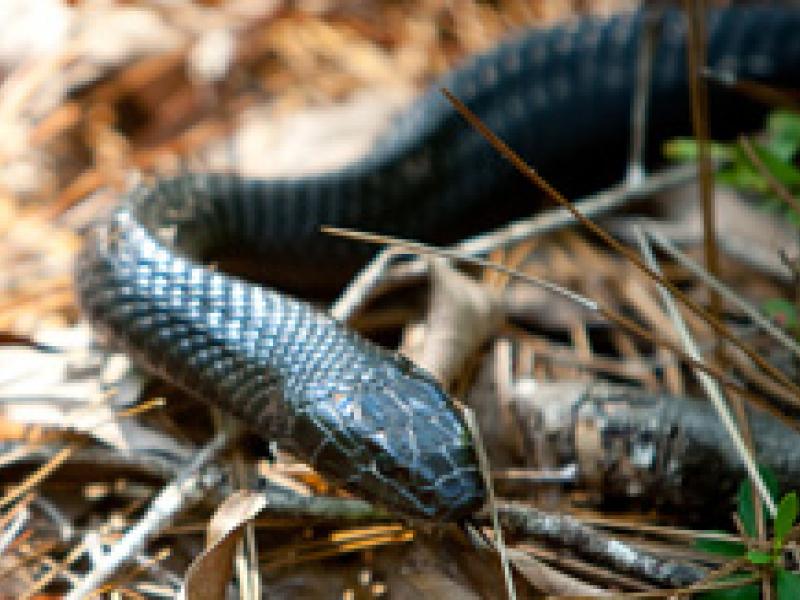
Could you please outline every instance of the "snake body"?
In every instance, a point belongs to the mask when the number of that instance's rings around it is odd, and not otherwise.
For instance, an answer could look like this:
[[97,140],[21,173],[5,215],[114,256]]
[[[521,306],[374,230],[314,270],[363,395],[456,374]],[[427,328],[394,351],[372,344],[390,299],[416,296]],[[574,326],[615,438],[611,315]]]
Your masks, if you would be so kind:
[[[245,250],[292,285],[301,280],[337,286],[371,255],[369,248],[320,235],[319,225],[327,224],[377,231],[444,243],[531,210],[531,191],[433,89],[414,102],[366,157],[337,171],[305,177],[259,180],[220,174],[186,174],[135,189],[107,221],[93,228],[77,261],[76,280],[81,309],[111,346],[129,353],[135,363],[193,395],[237,415],[266,438],[280,442],[328,476],[372,500],[411,516],[457,520],[483,504],[485,492],[470,436],[446,394],[430,376],[401,357],[364,339],[304,301],[204,266],[203,260],[233,246]],[[625,164],[636,51],[643,21],[639,15],[620,15],[607,20],[585,19],[552,29],[526,32],[469,61],[441,81],[533,165],[563,189],[575,194],[617,181]],[[787,84],[800,80],[800,12],[766,7],[718,11],[709,18],[709,64],[751,79]],[[666,13],[655,57],[649,137],[656,144],[668,134],[686,131],[689,117],[685,59],[685,23],[680,13]],[[714,122],[753,125],[752,105],[726,92],[713,92],[711,105]]]

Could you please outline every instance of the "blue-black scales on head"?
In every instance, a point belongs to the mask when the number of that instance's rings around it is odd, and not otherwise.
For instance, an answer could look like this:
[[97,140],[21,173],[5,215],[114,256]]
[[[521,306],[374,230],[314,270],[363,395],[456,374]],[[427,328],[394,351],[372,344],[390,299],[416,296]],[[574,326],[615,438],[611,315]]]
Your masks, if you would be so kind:
[[[445,393],[429,376],[393,353],[368,342],[303,301],[204,267],[201,260],[230,245],[245,249],[296,287],[341,285],[373,250],[320,234],[323,223],[443,243],[534,210],[535,192],[462,120],[436,90],[446,86],[557,187],[576,195],[617,181],[624,173],[637,43],[643,24],[640,15],[622,15],[606,20],[584,19],[565,26],[525,33],[466,63],[411,106],[365,158],[334,172],[299,178],[253,180],[222,174],[187,174],[133,191],[109,221],[99,225],[89,237],[75,269],[81,309],[112,346],[127,352],[137,364],[197,397],[236,414],[266,438],[279,441],[324,473],[369,499],[409,515],[440,519],[463,518],[483,504],[485,494],[469,435]],[[800,11],[770,7],[724,9],[709,17],[709,66],[733,71],[744,78],[781,84],[800,83]],[[665,15],[663,33],[655,55],[649,137],[654,148],[667,136],[688,132],[689,116],[684,17],[675,11]],[[758,123],[759,111],[747,101],[720,89],[711,94],[712,126],[748,127]]]

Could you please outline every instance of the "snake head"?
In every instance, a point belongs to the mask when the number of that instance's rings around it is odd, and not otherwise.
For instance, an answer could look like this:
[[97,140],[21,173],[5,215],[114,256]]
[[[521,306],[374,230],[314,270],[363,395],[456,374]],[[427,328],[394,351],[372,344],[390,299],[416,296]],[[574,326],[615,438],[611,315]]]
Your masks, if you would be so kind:
[[317,400],[300,413],[306,416],[295,424],[305,431],[293,435],[296,440],[313,441],[307,452],[309,461],[323,473],[332,476],[363,497],[408,516],[439,520],[455,520],[470,514],[484,504],[485,492],[471,437],[461,417],[446,394],[428,374],[402,360],[389,369],[379,369],[380,373],[364,371],[359,382],[343,382],[332,389],[316,390]]

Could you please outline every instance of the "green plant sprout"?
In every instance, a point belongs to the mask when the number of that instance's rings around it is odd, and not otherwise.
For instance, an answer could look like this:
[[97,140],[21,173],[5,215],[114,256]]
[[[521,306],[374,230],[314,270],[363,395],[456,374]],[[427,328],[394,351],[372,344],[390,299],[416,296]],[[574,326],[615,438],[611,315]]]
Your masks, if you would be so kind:
[[[796,198],[800,193],[800,168],[795,164],[800,148],[800,115],[789,111],[774,111],[767,117],[766,130],[763,136],[751,142],[754,152],[773,177],[785,187]],[[751,193],[764,199],[765,208],[778,211],[784,214],[791,223],[800,228],[800,215],[777,196],[763,174],[748,156],[741,142],[711,142],[710,147],[711,158],[722,164],[716,175],[718,181],[747,193]],[[677,138],[664,143],[664,154],[668,159],[680,161],[696,160],[698,151],[696,140],[685,138]]]
[[[800,114],[789,111],[779,110],[768,115],[764,136],[750,142],[752,150],[770,175],[785,188],[788,193],[796,198],[800,198],[800,168],[797,163],[800,158]],[[716,176],[717,181],[760,199],[763,209],[783,215],[789,223],[800,229],[800,213],[776,195],[773,188],[748,155],[741,141],[728,143],[714,142],[710,144],[710,157],[721,165]],[[796,335],[800,332],[800,316],[797,305],[792,301],[781,298],[772,298],[763,303],[762,310],[780,326]],[[680,161],[697,160],[698,147],[695,139],[677,138],[664,143],[664,154],[668,159]]]
[[[800,213],[777,195],[767,177],[773,177],[793,198],[800,198],[800,169],[797,165],[800,149],[800,115],[789,111],[775,111],[768,116],[765,134],[757,140],[726,143],[714,142],[710,144],[711,158],[721,165],[716,176],[718,181],[759,199],[763,208],[783,215],[789,223],[800,229]],[[751,485],[747,479],[740,484],[737,497],[737,513],[745,543],[708,539],[696,539],[696,546],[704,551],[734,559],[745,559],[752,569],[768,575],[774,582],[778,600],[800,600],[800,575],[788,568],[785,553],[789,536],[800,511],[797,492],[789,492],[778,501],[778,487],[774,473],[762,466],[760,470],[771,495],[779,507],[771,525],[772,539],[768,544],[757,540],[757,518]],[[784,328],[795,333],[800,330],[800,315],[796,304],[784,298],[774,298],[765,302],[762,308],[766,314]],[[748,583],[734,588],[717,590],[701,593],[696,597],[706,600],[758,600],[761,596],[759,583]],[[669,160],[697,160],[698,146],[693,139],[678,138],[667,142],[663,151]],[[744,569],[727,577],[723,581],[734,581],[751,577],[752,573]],[[770,514],[762,507],[764,523],[770,523]],[[752,154],[761,164],[756,166]],[[752,149],[749,156],[746,145]]]
[[[778,511],[772,523],[772,541],[767,544],[756,542],[757,532],[756,509],[749,480],[745,480],[740,484],[737,496],[737,512],[747,543],[708,539],[698,539],[695,543],[696,547],[707,552],[731,558],[744,558],[753,566],[762,572],[766,571],[774,581],[778,600],[793,600],[800,599],[800,575],[787,569],[784,554],[788,537],[798,516],[800,505],[796,491],[784,495],[778,504]],[[749,583],[738,587],[701,593],[696,597],[703,600],[760,600],[760,585],[756,583]],[[771,495],[777,500],[778,495],[777,482],[773,472],[763,467],[760,470]],[[747,577],[749,573],[739,572],[727,578],[728,582]],[[765,523],[769,523],[769,514],[762,508]]]

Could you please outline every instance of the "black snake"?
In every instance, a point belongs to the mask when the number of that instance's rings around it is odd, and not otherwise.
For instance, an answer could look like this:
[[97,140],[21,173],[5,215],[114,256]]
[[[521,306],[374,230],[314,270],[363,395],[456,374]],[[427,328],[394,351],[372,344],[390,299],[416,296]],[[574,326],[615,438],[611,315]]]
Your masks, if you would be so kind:
[[[112,217],[92,231],[77,262],[76,279],[81,308],[109,344],[128,353],[137,364],[195,396],[230,411],[268,439],[280,442],[326,475],[366,497],[405,514],[440,519],[460,519],[483,504],[485,493],[469,434],[447,396],[430,376],[404,359],[365,340],[303,301],[203,266],[202,260],[233,247],[243,249],[280,275],[286,284],[341,285],[371,254],[366,247],[319,234],[323,223],[445,243],[532,210],[531,191],[434,89],[414,102],[366,157],[332,173],[261,181],[223,174],[186,174],[133,190]],[[625,165],[636,51],[643,20],[640,15],[620,15],[607,20],[585,19],[551,29],[526,32],[469,61],[441,82],[544,175],[568,193],[581,193],[619,180]],[[788,85],[800,81],[800,12],[771,7],[716,11],[709,19],[709,65],[752,79]],[[668,135],[687,131],[689,111],[684,18],[679,12],[667,12],[655,55],[649,135],[654,149]],[[723,90],[711,91],[712,123],[746,128],[758,122],[758,111],[747,101]]]

